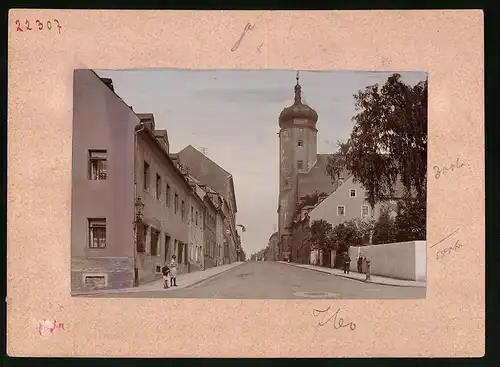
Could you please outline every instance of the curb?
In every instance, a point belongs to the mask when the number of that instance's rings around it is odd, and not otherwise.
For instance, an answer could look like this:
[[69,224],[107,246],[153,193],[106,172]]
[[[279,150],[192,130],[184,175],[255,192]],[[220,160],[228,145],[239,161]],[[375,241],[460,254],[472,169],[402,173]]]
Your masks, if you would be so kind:
[[[101,295],[118,294],[122,294],[133,293],[131,294],[153,291],[158,291],[156,290],[135,291],[123,292],[123,290],[118,289],[114,290],[115,289],[106,291],[102,292],[96,291],[93,292],[71,293],[71,296],[86,296]],[[242,265],[244,262],[240,264],[232,267],[215,274],[203,279],[196,281],[196,282],[181,288],[177,288],[178,290],[182,289],[186,289],[190,287],[198,284],[206,280],[208,280],[235,268]],[[159,289],[160,291],[164,289]]]
[[289,265],[293,266],[307,270],[310,270],[326,274],[328,274],[341,277],[343,278],[352,280],[364,283],[368,283],[373,284],[389,286],[404,287],[422,288],[426,288],[426,285],[422,286],[423,285],[410,285],[392,284],[373,281],[368,281],[360,279],[349,277],[341,274],[337,274],[322,270],[318,269],[313,269],[300,266],[297,266],[295,263],[279,262]]

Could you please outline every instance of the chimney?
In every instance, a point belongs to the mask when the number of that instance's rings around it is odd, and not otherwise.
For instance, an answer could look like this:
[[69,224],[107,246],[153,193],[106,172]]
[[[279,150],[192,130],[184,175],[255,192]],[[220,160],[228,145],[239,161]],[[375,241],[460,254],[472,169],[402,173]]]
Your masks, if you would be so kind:
[[114,88],[113,83],[111,78],[101,78],[101,79],[104,83],[105,84],[114,92]]

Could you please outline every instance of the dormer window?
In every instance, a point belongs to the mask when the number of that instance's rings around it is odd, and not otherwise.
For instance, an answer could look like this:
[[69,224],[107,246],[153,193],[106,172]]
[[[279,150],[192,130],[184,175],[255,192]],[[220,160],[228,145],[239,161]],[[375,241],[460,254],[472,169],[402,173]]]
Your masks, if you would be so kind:
[[300,140],[298,142],[298,147],[303,147],[303,142],[304,141]]

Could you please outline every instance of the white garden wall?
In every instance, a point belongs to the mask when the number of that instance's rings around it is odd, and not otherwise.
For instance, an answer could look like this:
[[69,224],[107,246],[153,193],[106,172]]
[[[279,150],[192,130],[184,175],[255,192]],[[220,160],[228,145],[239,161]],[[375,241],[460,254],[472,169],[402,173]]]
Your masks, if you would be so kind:
[[[357,271],[357,260],[359,253],[371,260],[371,274],[407,280],[426,281],[426,241],[412,241],[406,242],[356,247],[350,247],[349,252],[351,259],[351,271]],[[365,265],[362,270],[365,271]]]

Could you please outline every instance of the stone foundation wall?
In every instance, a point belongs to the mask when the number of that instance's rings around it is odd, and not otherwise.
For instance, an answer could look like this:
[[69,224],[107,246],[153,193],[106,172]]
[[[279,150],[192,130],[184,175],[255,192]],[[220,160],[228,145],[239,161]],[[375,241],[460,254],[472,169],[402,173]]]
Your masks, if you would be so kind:
[[[83,258],[72,258],[71,285],[71,291],[74,292],[94,290],[105,289],[116,289],[133,287],[134,279],[134,263],[133,258],[95,258],[91,259]],[[84,274],[88,276],[95,276],[97,277],[104,276],[104,280],[96,280],[95,285],[85,284]]]

